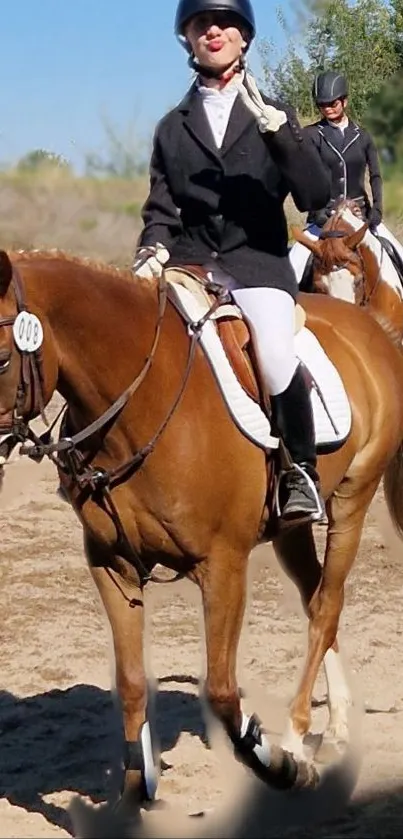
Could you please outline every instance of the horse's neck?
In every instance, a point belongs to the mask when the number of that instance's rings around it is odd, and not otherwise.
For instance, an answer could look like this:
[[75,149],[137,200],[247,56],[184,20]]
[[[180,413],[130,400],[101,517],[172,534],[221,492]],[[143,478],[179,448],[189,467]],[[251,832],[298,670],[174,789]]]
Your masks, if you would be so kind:
[[117,272],[92,268],[84,264],[48,258],[41,264],[27,266],[27,299],[31,300],[49,323],[58,365],[58,376],[56,388],[69,403],[74,404],[79,413],[86,416],[102,412],[129,384],[139,370],[150,348],[157,315],[156,295],[152,285],[128,280]]
[[366,304],[375,318],[394,344],[400,348],[403,335],[403,303],[398,276],[388,254],[383,250],[380,241],[374,236],[369,235],[367,241],[362,243],[361,250],[364,265]]
[[367,264],[371,273],[371,282],[372,290],[382,291],[387,288],[397,294],[401,300],[399,277],[388,254],[377,237],[367,231],[360,248],[365,267]]

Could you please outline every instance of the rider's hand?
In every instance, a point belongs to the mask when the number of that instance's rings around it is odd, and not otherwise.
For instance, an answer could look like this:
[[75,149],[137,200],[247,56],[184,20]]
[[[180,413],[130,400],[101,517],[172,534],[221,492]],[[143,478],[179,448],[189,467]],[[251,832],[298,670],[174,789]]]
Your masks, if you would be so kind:
[[322,228],[326,223],[332,215],[332,210],[327,207],[310,214],[313,222],[317,227]]
[[287,122],[287,116],[285,112],[265,103],[256,84],[254,77],[250,73],[245,72],[244,80],[240,77],[236,82],[239,93],[245,105],[256,119],[260,131],[263,133],[269,132],[274,133],[278,131],[281,126]]
[[369,227],[371,231],[376,230],[377,226],[381,223],[382,219],[382,214],[380,209],[376,206],[372,206],[369,212],[368,217],[368,221]]
[[157,278],[161,277],[165,263],[169,260],[170,256],[169,252],[162,243],[158,243],[154,246],[150,246],[140,247],[136,253],[132,267],[132,270],[136,276],[147,279]]

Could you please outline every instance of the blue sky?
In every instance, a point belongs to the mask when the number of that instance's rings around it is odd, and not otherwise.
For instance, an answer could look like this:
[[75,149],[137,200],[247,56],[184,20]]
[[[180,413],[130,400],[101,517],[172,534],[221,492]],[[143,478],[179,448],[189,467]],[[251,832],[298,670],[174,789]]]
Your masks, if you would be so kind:
[[[157,119],[181,98],[191,80],[185,53],[176,41],[172,31],[176,5],[175,0],[128,0],[19,0],[15,3],[1,3],[0,94],[0,161],[12,162],[33,148],[44,148],[63,155],[79,170],[86,152],[104,152],[108,148],[103,119],[113,125],[118,135],[125,140],[136,127],[139,134],[150,136]],[[281,49],[285,37],[276,19],[276,4],[270,0],[253,0],[259,37],[272,37]],[[251,49],[250,66],[259,75],[260,65],[256,49]],[[290,21],[296,20],[288,0],[278,2]]]

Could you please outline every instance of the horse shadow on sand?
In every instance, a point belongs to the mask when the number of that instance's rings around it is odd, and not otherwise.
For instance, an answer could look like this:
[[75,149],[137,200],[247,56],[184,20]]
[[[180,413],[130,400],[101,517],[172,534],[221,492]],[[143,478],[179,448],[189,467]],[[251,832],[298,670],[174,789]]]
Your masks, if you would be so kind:
[[[16,697],[6,691],[0,692],[0,797],[29,813],[38,813],[52,825],[82,839],[137,836],[146,839],[156,834],[138,826],[134,832],[122,830],[110,808],[121,781],[121,753],[123,738],[119,710],[111,691],[94,686],[82,684],[63,690],[55,690],[24,698]],[[318,791],[299,793],[276,793],[254,779],[250,781],[246,799],[236,790],[232,817],[219,827],[207,819],[191,819],[185,835],[205,839],[231,836],[235,839],[275,839],[279,836],[289,839],[327,839],[334,836],[358,839],[362,837],[400,837],[403,830],[403,789],[397,778],[392,788],[378,790],[350,801],[360,773],[359,760],[352,754],[330,771]],[[182,683],[198,684],[192,677],[174,675],[161,679],[151,707],[151,719],[161,753],[164,772],[164,753],[173,749],[183,731],[207,745],[206,726],[199,696],[177,688]],[[72,819],[70,801],[64,806],[48,800],[58,792],[72,794],[78,806]],[[164,682],[175,684],[175,689],[165,689]]]
[[[113,798],[118,792],[122,775],[121,759],[123,740],[119,710],[112,692],[92,685],[81,684],[64,690],[53,690],[33,696],[19,698],[6,691],[0,691],[0,798],[31,813],[41,814],[49,823],[65,830],[72,835],[72,826],[68,809],[47,800],[55,793],[64,791],[88,798],[94,805]],[[179,689],[165,690],[160,683],[158,691],[153,699],[150,714],[162,760],[162,770],[171,768],[163,759],[164,753],[173,749],[183,731],[189,733],[207,745],[206,728],[198,696]],[[174,676],[160,680],[176,683],[198,683],[191,677]]]

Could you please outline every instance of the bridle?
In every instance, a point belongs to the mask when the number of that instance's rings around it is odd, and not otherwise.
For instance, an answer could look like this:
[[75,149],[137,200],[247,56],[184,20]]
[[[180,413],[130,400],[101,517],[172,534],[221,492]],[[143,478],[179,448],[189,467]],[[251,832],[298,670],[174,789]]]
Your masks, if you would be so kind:
[[[20,357],[20,374],[13,408],[4,417],[0,418],[0,435],[10,434],[18,442],[23,442],[30,438],[30,430],[23,417],[24,413],[33,416],[40,413],[44,422],[48,425],[45,410],[43,363],[41,347],[34,352],[27,352],[18,350]],[[24,294],[22,280],[17,268],[13,266],[11,283],[14,290],[16,305],[16,311],[15,315],[0,318],[0,327],[13,326],[19,314],[27,310]]]
[[[366,293],[364,279],[365,269],[363,257],[358,249],[356,253],[360,264],[361,270],[359,274],[354,277],[354,289],[361,291],[361,297],[358,303],[358,307],[364,307],[368,305],[379,284],[381,276],[382,266],[384,251],[384,247],[382,242],[380,242],[381,248],[381,259],[376,280],[371,289],[368,293]],[[343,238],[347,235],[345,231],[331,229],[327,230],[321,230],[320,234],[318,238],[322,239]],[[345,262],[335,265],[336,270],[348,269],[349,263],[347,259]]]
[[[172,582],[172,579],[159,578],[145,566],[139,554],[134,550],[127,537],[111,493],[111,489],[136,471],[153,451],[180,402],[185,391],[203,326],[228,297],[226,289],[210,285],[209,289],[215,296],[213,303],[200,320],[188,324],[189,346],[185,368],[180,386],[162,421],[149,441],[127,461],[110,470],[89,464],[79,447],[103,429],[107,432],[144,380],[153,363],[160,337],[168,297],[175,306],[175,298],[169,296],[169,286],[164,271],[157,281],[158,311],[152,344],[148,355],[140,372],[129,386],[102,415],[72,436],[60,436],[57,442],[52,441],[51,432],[63,412],[65,429],[68,406],[64,405],[50,427],[44,412],[43,373],[42,355],[40,351],[29,353],[19,351],[21,358],[21,370],[14,408],[8,414],[9,421],[6,431],[0,425],[0,433],[10,435],[6,448],[7,457],[18,442],[22,443],[19,453],[39,462],[46,456],[67,476],[80,491],[86,491],[110,516],[115,525],[120,553],[132,561],[137,571],[141,585],[150,580],[157,582]],[[26,310],[22,280],[17,269],[13,266],[12,282],[18,310],[14,316],[0,318],[0,327],[13,326],[19,313]],[[39,437],[30,426],[29,421],[40,412],[48,429]],[[31,398],[29,412],[27,408],[28,394]],[[179,572],[174,579],[183,575]]]

